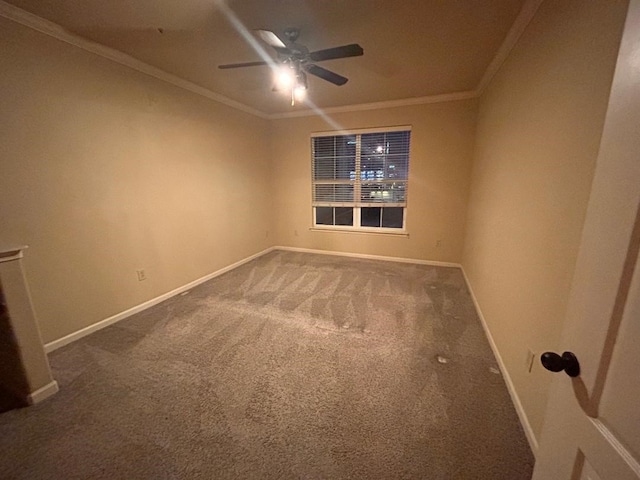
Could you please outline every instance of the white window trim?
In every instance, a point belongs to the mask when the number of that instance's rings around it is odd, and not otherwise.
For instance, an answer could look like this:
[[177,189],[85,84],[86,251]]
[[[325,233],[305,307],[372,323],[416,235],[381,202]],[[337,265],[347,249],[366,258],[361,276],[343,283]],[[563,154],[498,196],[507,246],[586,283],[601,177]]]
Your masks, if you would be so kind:
[[[407,208],[404,206],[403,219],[403,224],[405,227],[401,229],[398,228],[350,226],[340,225],[316,225],[316,213],[315,206],[312,206],[312,225],[309,230],[328,231],[335,231],[345,233],[372,233],[390,235],[408,236],[408,230],[406,226],[406,218]],[[360,207],[354,207],[354,224],[359,225],[360,223]]]
[[374,227],[376,228],[367,227],[333,226],[318,225],[309,227],[309,231],[355,234],[372,234],[387,235],[402,237],[409,237],[409,233],[407,230],[392,228]]
[[411,131],[412,127],[409,125],[398,125],[400,126],[378,127],[374,128],[352,129],[341,130],[325,131],[315,132],[311,133],[311,138],[319,137],[332,136],[355,135],[361,134],[378,133],[383,133],[399,131]]
[[[369,207],[366,205],[341,204],[337,203],[333,206],[353,207],[354,211],[354,215],[353,220],[354,226],[334,225],[316,225],[316,206],[326,206],[326,204],[318,205],[313,200],[313,184],[319,183],[312,177],[314,176],[313,169],[311,169],[312,200],[311,198],[312,222],[309,230],[314,231],[348,233],[375,234],[403,236],[408,237],[409,235],[407,224],[408,199],[405,205],[401,205],[403,208],[403,228],[367,227],[360,226],[360,209]],[[373,133],[383,133],[399,131],[412,131],[412,125],[399,125],[395,126],[355,129],[339,130],[312,132],[310,136],[311,140],[317,137],[351,135],[357,135]],[[388,207],[401,206],[396,204],[377,204],[373,207]],[[358,141],[356,148],[356,155],[360,157],[360,142]],[[354,193],[354,197],[359,199],[359,191]],[[407,186],[410,180],[410,172],[407,181]],[[311,155],[313,158],[313,147],[311,147]],[[409,160],[409,165],[411,165],[411,154]],[[333,179],[330,183],[337,183]],[[357,189],[361,188],[358,183]]]

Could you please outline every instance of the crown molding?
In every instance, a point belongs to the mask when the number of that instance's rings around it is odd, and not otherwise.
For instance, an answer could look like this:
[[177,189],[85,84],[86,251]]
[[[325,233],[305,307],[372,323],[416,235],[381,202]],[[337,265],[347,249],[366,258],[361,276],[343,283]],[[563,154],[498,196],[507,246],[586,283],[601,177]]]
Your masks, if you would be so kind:
[[89,40],[72,33],[55,23],[0,0],[0,16],[8,19],[54,38],[122,65],[180,88],[241,111],[266,119],[268,115],[258,110],[233,100],[160,69],[152,66],[122,52]]
[[476,91],[465,91],[436,95],[395,100],[335,107],[310,109],[292,112],[279,113],[268,115],[268,119],[282,119],[299,117],[314,116],[321,114],[330,114],[382,109],[415,105],[429,104],[464,100],[477,97]]
[[526,0],[496,54],[490,63],[477,86],[474,90],[437,95],[381,102],[335,107],[320,109],[272,114],[267,116],[269,120],[311,116],[322,114],[341,113],[389,108],[463,100],[480,97],[488,85],[504,63],[540,7],[544,0]]
[[504,63],[540,7],[544,0],[526,0],[521,9],[513,24],[496,54],[488,66],[476,89],[477,95],[481,95]]
[[263,119],[271,120],[372,110],[465,100],[479,97],[484,91],[509,55],[544,0],[526,0],[502,44],[489,65],[475,90],[363,104],[358,104],[320,109],[308,109],[299,111],[269,114],[224,96],[141,61],[127,54],[71,33],[59,25],[15,6],[0,0],[0,16],[82,49],[198,95]]

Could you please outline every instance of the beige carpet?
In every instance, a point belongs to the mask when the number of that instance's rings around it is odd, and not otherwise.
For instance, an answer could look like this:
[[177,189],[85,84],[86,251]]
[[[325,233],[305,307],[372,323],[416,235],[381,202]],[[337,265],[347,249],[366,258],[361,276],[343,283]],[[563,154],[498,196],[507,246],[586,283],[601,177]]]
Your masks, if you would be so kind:
[[52,353],[52,369],[62,391],[40,405],[0,414],[0,475],[2,479],[458,479],[525,480],[531,477],[533,459],[460,273],[457,269],[275,251],[190,291]]

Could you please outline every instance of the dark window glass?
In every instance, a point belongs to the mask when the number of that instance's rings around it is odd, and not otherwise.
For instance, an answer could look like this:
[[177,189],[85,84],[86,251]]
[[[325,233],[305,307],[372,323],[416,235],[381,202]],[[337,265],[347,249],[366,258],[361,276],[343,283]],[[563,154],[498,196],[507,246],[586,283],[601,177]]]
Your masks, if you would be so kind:
[[355,176],[355,156],[351,156],[349,157],[340,157],[336,158],[335,177],[337,179],[355,179],[350,177]]
[[321,157],[315,159],[314,164],[314,179],[318,180],[325,179],[332,179],[335,177],[334,164],[334,158],[325,158]]
[[354,188],[353,184],[315,184],[314,201],[319,202],[354,202]]
[[405,200],[405,182],[383,183],[369,183],[361,182],[361,202],[366,203],[403,203]]
[[356,139],[354,135],[347,136],[339,136],[317,137],[313,138],[313,146],[315,158],[322,157],[355,156],[356,146]]
[[355,170],[356,136],[337,136],[335,137],[317,137],[313,139],[314,171],[314,179],[318,180],[327,179],[350,179],[352,174]]
[[386,207],[382,209],[382,227],[389,228],[402,228],[403,224],[403,207]]
[[408,131],[400,131],[396,132],[387,132],[386,137],[387,146],[388,150],[387,153],[392,155],[399,154],[406,154],[409,152],[410,132]]
[[315,194],[314,199],[318,202],[329,202],[334,201],[334,185],[319,184],[315,186]]
[[339,184],[335,186],[335,200],[333,201],[340,202],[354,202],[354,188],[353,184]]
[[381,227],[381,207],[362,207],[361,210],[361,226],[366,227]]
[[[354,226],[354,208],[360,203],[360,226],[364,227],[403,228],[409,160],[410,131],[395,131],[319,137],[312,138],[313,202],[324,206],[315,207],[316,225]],[[355,198],[355,191],[360,192],[359,198]]]
[[408,155],[397,155],[395,156],[391,156],[387,159],[386,170],[387,178],[391,179],[406,180],[408,177],[408,168],[409,160]]
[[361,162],[362,180],[381,179],[391,179],[406,180],[408,173],[410,132],[391,132],[385,133],[363,134],[361,138],[362,145],[361,154]]
[[387,144],[385,140],[385,133],[374,133],[370,134],[362,134],[361,139],[361,151],[363,157],[374,156],[379,156],[383,154],[387,153]]
[[316,207],[316,224],[321,225],[333,225],[333,207]]
[[314,152],[316,158],[321,157],[335,157],[335,145],[336,137],[317,137],[313,139]]
[[335,152],[336,156],[355,156],[356,150],[356,135],[350,135],[346,136],[336,136],[336,150]]
[[353,226],[353,207],[335,207],[335,225],[348,226]]

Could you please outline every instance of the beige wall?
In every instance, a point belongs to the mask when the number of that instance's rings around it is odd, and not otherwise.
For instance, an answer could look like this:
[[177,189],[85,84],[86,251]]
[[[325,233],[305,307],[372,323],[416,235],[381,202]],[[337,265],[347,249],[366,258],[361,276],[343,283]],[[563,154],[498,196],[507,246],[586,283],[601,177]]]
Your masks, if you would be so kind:
[[[272,121],[273,179],[273,191],[276,215],[276,244],[283,246],[452,262],[459,262],[461,258],[476,118],[476,100],[466,100],[453,102],[335,114],[329,115],[334,126],[319,117],[290,118]],[[319,131],[336,131],[336,125],[348,129],[406,125],[412,125],[410,172],[408,195],[407,226],[410,236],[327,232],[312,231],[310,134]]]
[[[210,101],[21,26],[0,17],[0,50],[3,56],[0,71],[0,243],[29,245],[24,265],[44,341],[49,342],[125,310],[271,246],[267,233],[272,222],[268,184],[268,122]],[[145,268],[148,279],[139,283],[135,272]]]
[[562,346],[558,344],[578,248],[627,1],[550,0],[543,3],[534,19],[480,101],[476,147],[463,264],[487,322],[535,434],[540,433],[551,374],[542,369],[537,359],[531,374],[526,371],[527,348],[539,354],[546,350],[562,351]]
[[[530,375],[525,372],[526,351],[562,350],[558,341],[576,256],[626,3],[622,0],[547,0],[481,99],[329,115],[333,125],[316,116],[267,121],[220,105],[0,18],[0,100],[0,241],[4,244],[28,244],[25,269],[45,342],[52,341],[187,283],[273,245],[463,263],[535,435],[540,432],[550,375],[537,366]],[[310,133],[335,130],[335,124],[347,129],[401,125],[413,126],[407,221],[409,237],[311,231]],[[144,268],[149,279],[138,283],[135,270]]]

